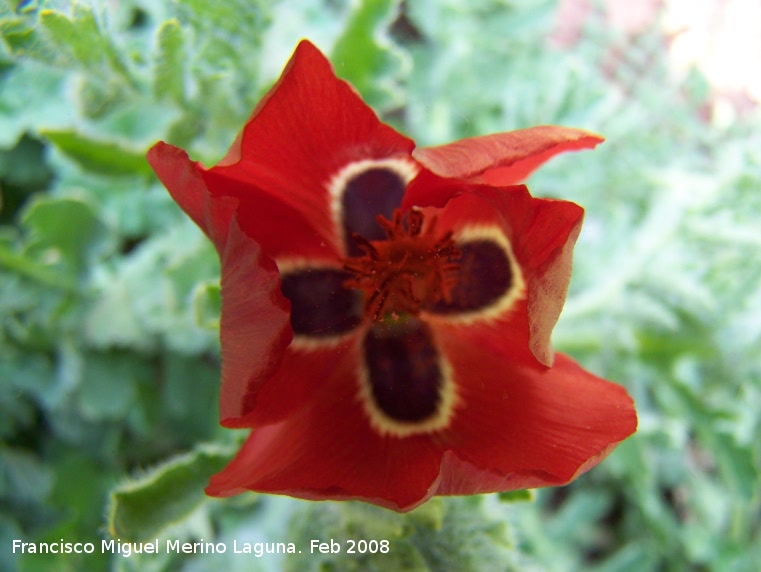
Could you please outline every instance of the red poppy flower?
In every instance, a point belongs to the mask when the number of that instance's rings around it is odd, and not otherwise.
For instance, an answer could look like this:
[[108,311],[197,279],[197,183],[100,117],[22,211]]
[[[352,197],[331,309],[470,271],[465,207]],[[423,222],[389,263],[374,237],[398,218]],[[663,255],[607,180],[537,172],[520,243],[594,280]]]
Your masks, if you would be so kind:
[[223,497],[249,490],[286,494],[307,499],[360,499],[397,510],[409,510],[434,495],[469,494],[567,483],[597,463],[636,428],[636,415],[625,389],[589,374],[563,354],[553,357],[548,340],[566,297],[572,250],[582,222],[583,209],[567,201],[531,198],[525,187],[515,184],[543,162],[560,152],[594,147],[602,139],[583,131],[548,126],[463,140],[436,148],[421,148],[380,121],[347,83],[336,78],[329,62],[312,44],[302,41],[273,89],[262,100],[225,158],[212,169],[191,161],[184,151],[160,142],[149,151],[149,161],[174,198],[215,244],[222,262],[222,366],[221,417],[224,426],[254,428],[249,438],[231,465],[211,480],[207,493]]

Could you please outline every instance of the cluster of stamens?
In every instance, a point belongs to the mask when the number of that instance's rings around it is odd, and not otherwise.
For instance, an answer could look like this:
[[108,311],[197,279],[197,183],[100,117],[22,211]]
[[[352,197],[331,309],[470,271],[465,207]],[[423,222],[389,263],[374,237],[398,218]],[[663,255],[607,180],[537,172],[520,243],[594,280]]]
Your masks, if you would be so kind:
[[457,282],[458,262],[461,252],[456,248],[451,231],[437,240],[435,234],[435,216],[425,226],[423,213],[418,210],[402,211],[396,208],[391,221],[379,215],[376,220],[386,233],[388,239],[372,242],[355,233],[351,236],[362,251],[363,255],[346,259],[343,267],[354,275],[345,282],[346,286],[362,290],[365,294],[365,316],[375,321],[385,320],[388,316],[397,321],[400,314],[418,315],[422,307],[429,306],[441,300],[450,301],[451,290]]

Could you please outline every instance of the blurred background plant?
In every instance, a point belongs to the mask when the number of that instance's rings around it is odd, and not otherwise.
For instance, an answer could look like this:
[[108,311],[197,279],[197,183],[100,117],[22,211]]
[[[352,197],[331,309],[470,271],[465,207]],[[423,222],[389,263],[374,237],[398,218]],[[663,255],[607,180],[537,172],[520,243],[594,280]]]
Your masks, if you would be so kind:
[[[684,2],[628,2],[457,0],[310,0],[303,2],[236,0],[216,3],[199,0],[0,1],[0,568],[12,570],[387,570],[756,570],[761,558],[761,258],[761,117],[757,84],[720,81],[715,60],[725,51],[721,33],[737,6],[759,19],[751,1],[698,3],[710,15],[699,51],[684,51],[696,23],[679,24]],[[209,165],[220,159],[262,94],[268,89],[301,36],[316,42],[383,118],[423,145],[546,123],[587,128],[609,139],[597,151],[559,158],[528,181],[533,194],[571,199],[587,208],[569,300],[553,340],[597,374],[623,383],[636,399],[641,429],[597,468],[568,487],[520,495],[434,500],[406,517],[356,503],[312,503],[252,494],[224,501],[202,497],[206,477],[224,463],[243,435],[217,428],[219,269],[214,249],[171,200],[144,160],[145,150],[159,138],[188,149],[191,156]],[[110,533],[126,541],[161,536],[191,540],[296,542],[306,547],[312,538],[390,538],[393,554],[264,556],[206,555],[116,556],[96,554]],[[12,540],[96,542],[95,556],[21,557],[10,549]],[[757,44],[747,43],[725,66],[742,64],[745,78],[759,78]]]

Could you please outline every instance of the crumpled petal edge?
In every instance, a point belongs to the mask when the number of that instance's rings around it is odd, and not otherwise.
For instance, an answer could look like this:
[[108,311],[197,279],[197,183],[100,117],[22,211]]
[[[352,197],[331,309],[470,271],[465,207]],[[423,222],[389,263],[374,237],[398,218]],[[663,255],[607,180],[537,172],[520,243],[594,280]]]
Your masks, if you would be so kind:
[[235,216],[231,223],[226,247],[221,256],[222,268],[221,288],[222,298],[222,309],[220,331],[222,359],[222,378],[220,402],[221,423],[227,427],[245,426],[244,416],[255,407],[256,392],[261,384],[269,378],[279,365],[287,347],[294,337],[290,323],[290,303],[281,293],[280,285],[281,279],[275,262],[263,255],[257,242],[243,233]]
[[415,149],[412,154],[415,159],[432,172],[440,176],[466,179],[496,186],[506,186],[522,182],[537,168],[556,155],[568,151],[573,151],[593,148],[604,140],[601,136],[579,129],[548,125],[519,130],[463,139],[445,145]]

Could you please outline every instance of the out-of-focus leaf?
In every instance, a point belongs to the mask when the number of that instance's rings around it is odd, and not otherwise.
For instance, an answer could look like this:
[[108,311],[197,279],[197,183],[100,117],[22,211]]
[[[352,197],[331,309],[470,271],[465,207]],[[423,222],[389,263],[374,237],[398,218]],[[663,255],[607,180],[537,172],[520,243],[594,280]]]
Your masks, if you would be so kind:
[[166,356],[162,366],[163,378],[160,390],[162,409],[162,421],[173,426],[181,436],[179,440],[184,445],[190,446],[194,443],[207,437],[218,424],[218,409],[216,405],[219,398],[219,362],[212,359],[171,353]]
[[167,97],[179,104],[183,104],[185,97],[185,75],[187,64],[187,55],[184,49],[183,33],[177,20],[172,19],[164,23],[158,31],[158,51],[154,71],[154,92],[157,99]]
[[221,311],[221,289],[218,282],[211,283],[199,284],[196,288],[193,297],[193,306],[195,311],[196,321],[202,328],[213,330],[219,330]]
[[606,560],[601,564],[587,569],[596,572],[640,572],[646,570],[654,570],[657,566],[657,562],[658,556],[653,552],[652,548],[640,542],[636,543],[631,543],[618,550],[614,556]]
[[129,98],[122,83],[111,78],[104,78],[99,76],[95,78],[89,77],[84,80],[79,91],[79,105],[85,117],[92,119],[99,119],[119,108],[120,104],[125,102]]
[[50,63],[61,62],[53,47],[41,36],[40,31],[36,29],[31,18],[27,18],[15,8],[9,5],[8,0],[0,0],[0,40],[0,48],[6,48],[11,55],[17,55],[34,58]]
[[108,281],[108,287],[102,291],[88,313],[84,326],[85,338],[93,347],[100,348],[119,347],[117,348],[129,347],[139,350],[146,350],[155,345],[155,339],[146,330],[139,316],[132,310],[132,298],[133,294],[124,279],[109,274],[103,277],[104,281]]
[[369,105],[381,110],[386,110],[400,103],[401,95],[397,85],[406,63],[403,52],[393,46],[388,35],[388,29],[399,8],[399,0],[368,0],[357,3],[348,23],[333,49],[331,59],[334,63],[338,75],[351,82],[363,96]]
[[588,536],[587,532],[601,516],[603,516],[610,506],[610,498],[605,491],[580,491],[564,502],[554,516],[550,525],[552,529],[552,534],[558,538],[575,539],[581,541]]
[[[0,351],[0,423],[0,438],[9,438],[15,430],[28,430],[33,424],[36,417],[35,403],[55,386],[54,371],[48,358],[42,355],[20,350],[13,345],[10,340],[4,339]],[[0,315],[7,316],[2,324],[5,328],[9,327],[10,316],[14,313],[14,289],[0,288]],[[0,274],[0,286],[3,281]]]
[[212,4],[203,0],[179,0],[182,5],[191,11],[193,18],[203,22],[207,26],[214,29],[221,35],[232,33],[236,36],[244,36],[260,30],[268,18],[267,2],[260,0],[230,0],[224,3],[216,3]]
[[40,23],[52,37],[54,42],[65,50],[69,51],[76,60],[87,67],[92,67],[102,62],[104,56],[100,31],[90,10],[80,5],[78,9],[78,18],[70,18],[63,14],[52,10],[43,10],[40,14]]
[[114,71],[125,77],[129,78],[129,72],[118,50],[113,46],[107,33],[102,30],[91,8],[81,3],[73,3],[72,18],[58,11],[47,9],[40,11],[40,23],[58,49],[68,53],[73,60],[92,72],[97,73],[102,73],[106,71]]
[[48,258],[62,257],[76,270],[80,269],[86,260],[90,250],[94,248],[104,232],[104,228],[88,204],[79,200],[63,198],[39,198],[31,204],[22,217],[22,224],[30,231],[28,250],[33,250]]
[[[79,541],[100,543],[94,536],[93,532],[102,528],[103,509],[109,489],[113,482],[113,468],[110,463],[97,459],[89,452],[62,446],[53,454],[48,457],[48,463],[54,468],[56,478],[48,502],[60,517],[60,521],[48,523],[40,540],[50,542],[59,542],[61,538],[74,542]],[[40,565],[40,570],[56,570],[63,565],[68,565],[68,570],[107,570],[108,553],[101,555],[98,550],[92,555],[58,555],[58,561],[48,562],[47,569]]]
[[0,497],[9,502],[23,504],[41,500],[49,495],[53,482],[53,476],[49,468],[36,457],[28,452],[11,448],[4,445],[0,445],[0,485]]
[[[167,269],[167,277],[171,282],[174,294],[177,300],[184,304],[191,301],[200,280],[210,276],[216,276],[218,271],[218,262],[216,256],[207,256],[206,242],[200,242],[200,252],[189,250],[183,253],[178,252]],[[195,232],[192,226],[191,231]]]
[[86,319],[86,337],[90,343],[103,348],[113,345],[138,348],[142,350],[156,347],[158,341],[163,340],[169,347],[186,353],[211,349],[218,345],[216,332],[201,329],[196,322],[192,305],[192,293],[196,283],[208,281],[218,273],[219,263],[213,248],[193,224],[184,224],[172,227],[165,234],[157,234],[142,243],[114,269],[105,268],[92,280],[99,298]]
[[72,292],[76,290],[76,281],[70,276],[64,275],[49,267],[26,257],[19,253],[13,251],[5,245],[0,243],[0,267],[4,268],[14,273],[31,279],[41,284]]
[[136,542],[156,537],[161,531],[185,517],[195,510],[206,498],[203,491],[211,475],[221,470],[232,457],[232,451],[216,446],[200,446],[189,452],[152,469],[144,475],[117,487],[111,492],[108,522],[110,535],[125,541]]
[[744,447],[735,442],[732,436],[717,430],[720,417],[702,402],[683,383],[674,383],[669,386],[679,399],[686,415],[697,421],[695,429],[703,442],[714,457],[726,483],[743,502],[748,503],[758,496],[761,483],[761,478],[750,447]]
[[5,185],[22,186],[38,190],[46,184],[52,176],[51,168],[46,162],[44,155],[44,146],[37,140],[28,136],[23,136],[12,149],[4,150],[0,149],[0,180]]
[[126,148],[120,144],[109,141],[98,140],[74,130],[43,130],[40,134],[52,143],[63,153],[84,168],[93,172],[108,175],[135,175],[152,176],[153,172],[146,160],[143,152]]
[[102,354],[93,352],[84,356],[84,368],[79,400],[81,410],[84,417],[90,420],[117,419],[124,418],[134,406],[136,398],[136,386],[139,382],[151,379],[152,371],[148,368],[143,360],[129,354],[114,352]]
[[25,65],[16,64],[0,76],[0,121],[2,125],[0,132],[0,148],[8,149],[14,147],[25,132],[35,132],[41,127],[59,127],[71,121],[70,106],[63,94],[64,86],[65,70],[42,65],[36,62],[25,62]]
[[498,495],[499,500],[502,502],[512,503],[517,502],[529,502],[535,500],[535,494],[533,490],[529,489],[521,489],[523,490],[518,490],[500,493]]
[[[10,515],[0,514],[0,542],[4,546],[12,546],[13,539],[19,539],[23,534],[18,525]],[[4,570],[15,570],[20,556],[19,554],[15,554],[12,550],[4,550],[0,552],[0,567]]]
[[443,570],[454,570],[466,572],[486,570],[510,570],[514,568],[512,540],[506,524],[495,514],[490,513],[481,498],[454,499],[436,498],[407,514],[401,515],[361,503],[323,503],[307,506],[295,514],[290,530],[297,545],[309,545],[311,539],[336,540],[344,550],[349,546],[348,540],[388,540],[388,551],[376,550],[358,551],[351,559],[343,554],[304,554],[290,557],[286,562],[285,570],[313,571],[330,570],[362,571],[367,570],[393,570],[415,572],[433,572]]

